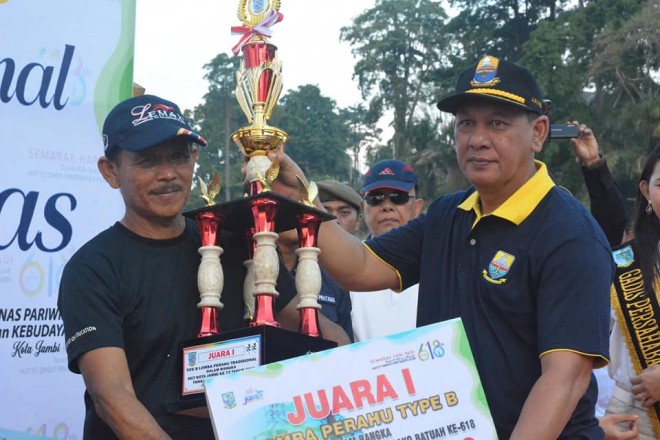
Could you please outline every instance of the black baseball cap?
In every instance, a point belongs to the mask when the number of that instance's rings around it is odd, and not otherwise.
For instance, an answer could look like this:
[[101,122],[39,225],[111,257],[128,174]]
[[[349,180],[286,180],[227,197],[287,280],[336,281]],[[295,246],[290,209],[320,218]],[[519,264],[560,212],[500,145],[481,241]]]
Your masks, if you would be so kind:
[[181,135],[201,146],[206,146],[207,142],[202,136],[192,130],[189,124],[182,115],[178,106],[172,102],[153,95],[141,95],[121,102],[114,107],[106,117],[103,127],[103,135],[104,152],[107,156],[112,150],[119,148],[135,152],[142,151]]
[[542,93],[535,79],[527,69],[505,60],[501,60],[493,56],[486,55],[478,62],[461,73],[456,85],[455,93],[444,98],[437,103],[437,107],[443,111],[455,114],[460,104],[477,96],[497,102],[505,102],[539,114],[543,114],[542,101]]

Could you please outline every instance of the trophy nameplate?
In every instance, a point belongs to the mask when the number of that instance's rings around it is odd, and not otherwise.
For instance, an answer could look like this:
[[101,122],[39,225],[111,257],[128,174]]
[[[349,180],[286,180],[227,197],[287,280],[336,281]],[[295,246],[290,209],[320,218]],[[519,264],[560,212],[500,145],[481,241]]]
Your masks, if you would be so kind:
[[[259,325],[220,333],[216,335],[184,341],[180,344],[179,369],[181,376],[180,396],[177,402],[169,406],[168,410],[181,414],[202,417],[208,417],[207,403],[203,385],[205,379],[231,373],[336,347],[334,342],[267,325]],[[194,353],[196,357],[193,362],[188,361],[188,356]]]

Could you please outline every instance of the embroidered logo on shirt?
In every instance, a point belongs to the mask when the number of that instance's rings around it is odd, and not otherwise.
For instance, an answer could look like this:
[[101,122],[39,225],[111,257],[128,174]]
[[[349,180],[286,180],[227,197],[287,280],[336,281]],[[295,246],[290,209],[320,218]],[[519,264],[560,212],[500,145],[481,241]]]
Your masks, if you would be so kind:
[[504,277],[509,271],[515,260],[515,256],[512,255],[500,250],[495,255],[489,264],[487,271],[485,268],[482,272],[483,277],[489,282],[496,284],[503,284],[508,280]]
[[618,267],[627,267],[631,265],[634,261],[634,254],[631,246],[629,245],[614,251],[612,253],[614,261]]

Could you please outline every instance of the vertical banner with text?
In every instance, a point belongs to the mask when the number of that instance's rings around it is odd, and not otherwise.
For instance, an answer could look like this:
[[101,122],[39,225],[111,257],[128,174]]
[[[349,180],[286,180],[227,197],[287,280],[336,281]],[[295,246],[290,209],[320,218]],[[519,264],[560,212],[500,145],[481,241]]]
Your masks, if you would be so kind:
[[116,103],[131,96],[135,18],[135,0],[70,0],[65,2],[49,0],[0,0],[0,184],[0,360],[2,367],[0,378],[3,400],[0,416],[0,437],[10,439],[46,438],[81,439],[84,414],[82,377],[68,372],[63,327],[57,307],[58,286],[63,267],[74,252],[89,239],[113,223],[123,212],[121,199],[101,178],[95,163],[103,151],[100,132],[103,118]]

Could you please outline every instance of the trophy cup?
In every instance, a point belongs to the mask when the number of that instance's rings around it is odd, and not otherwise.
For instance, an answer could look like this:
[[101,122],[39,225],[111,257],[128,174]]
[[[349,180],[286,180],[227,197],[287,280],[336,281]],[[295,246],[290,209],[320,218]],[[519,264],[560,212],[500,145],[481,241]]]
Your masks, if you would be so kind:
[[[335,347],[336,343],[322,339],[318,318],[320,307],[317,300],[321,285],[317,241],[320,224],[335,217],[315,208],[312,203],[318,192],[313,182],[307,185],[299,178],[302,201],[296,202],[270,192],[270,184],[278,177],[279,163],[268,158],[269,152],[283,149],[287,138],[286,132],[267,124],[282,89],[281,64],[277,55],[277,48],[269,42],[270,26],[282,20],[278,0],[240,0],[238,13],[242,26],[232,27],[232,32],[243,35],[232,52],[244,55],[237,76],[237,99],[250,124],[233,133],[232,138],[247,158],[246,175],[249,182],[249,193],[242,199],[219,203],[213,201],[220,189],[217,174],[208,186],[200,179],[200,187],[206,206],[183,214],[196,220],[201,234],[199,253],[202,257],[198,272],[198,287],[200,294],[201,327],[197,339],[181,342],[181,386],[178,401],[169,408],[180,414],[208,417],[203,381],[208,378]],[[224,331],[218,320],[218,312],[223,306],[221,299],[224,278],[220,261],[223,250],[220,245],[221,230],[228,230],[247,238],[249,259],[244,262],[247,274],[244,283],[245,319],[250,322],[246,328]],[[277,232],[296,229],[299,237],[298,264],[295,281],[300,321],[298,333],[281,329],[275,315],[276,282],[279,271],[279,260],[276,249]]]

